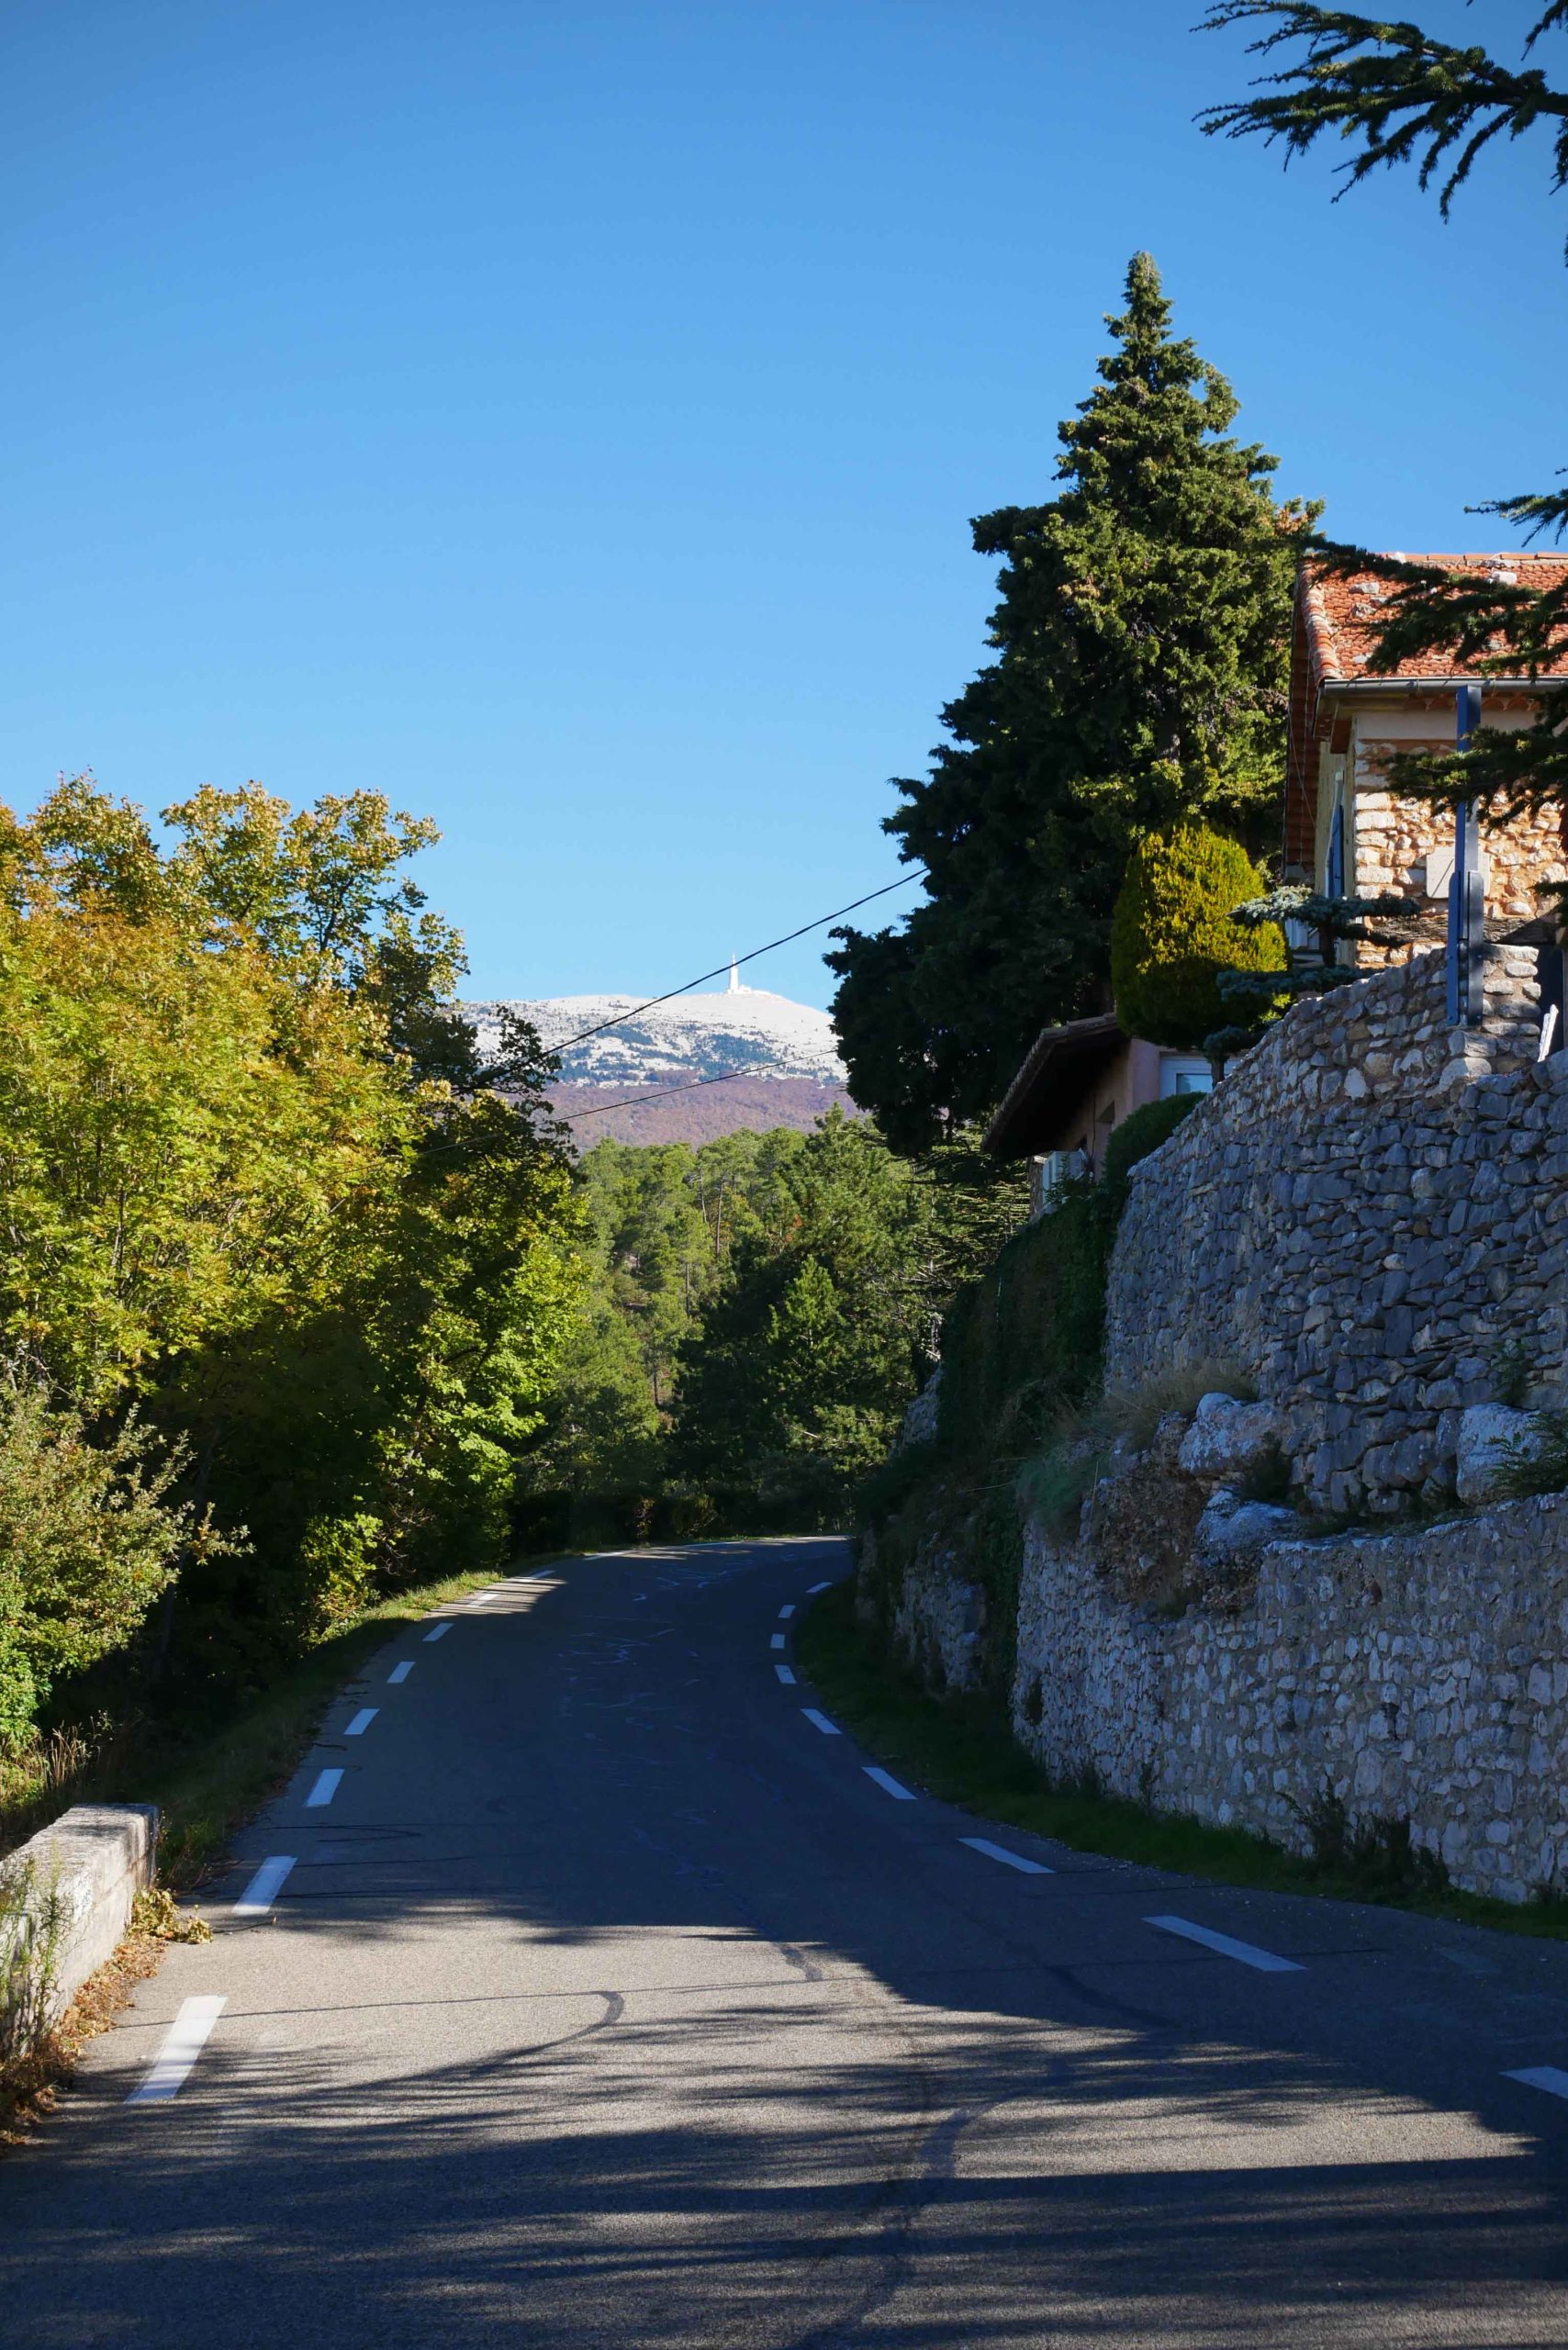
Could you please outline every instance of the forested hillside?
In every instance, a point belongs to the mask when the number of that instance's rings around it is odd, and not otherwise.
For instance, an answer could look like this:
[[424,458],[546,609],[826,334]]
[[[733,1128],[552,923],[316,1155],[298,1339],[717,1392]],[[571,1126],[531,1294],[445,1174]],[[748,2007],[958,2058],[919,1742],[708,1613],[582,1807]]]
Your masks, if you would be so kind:
[[599,1143],[582,1161],[593,1269],[589,1297],[567,1347],[560,1390],[525,1460],[525,1524],[592,1540],[663,1528],[835,1523],[856,1480],[884,1455],[905,1406],[932,1365],[936,1326],[956,1289],[988,1262],[1024,1213],[1023,1179],[985,1160],[966,1138],[913,1160],[894,1156],[871,1125],[834,1114],[809,1136],[785,1129],[728,1136],[696,1148]]

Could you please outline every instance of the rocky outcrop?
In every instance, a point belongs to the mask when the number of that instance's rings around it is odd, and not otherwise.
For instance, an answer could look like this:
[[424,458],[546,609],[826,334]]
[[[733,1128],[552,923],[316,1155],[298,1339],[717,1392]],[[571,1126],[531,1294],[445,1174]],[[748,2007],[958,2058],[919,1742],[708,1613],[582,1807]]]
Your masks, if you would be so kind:
[[1465,1504],[1479,1504],[1504,1494],[1520,1468],[1540,1459],[1543,1439],[1539,1416],[1498,1404],[1486,1404],[1469,1408],[1460,1416],[1457,1437],[1456,1480],[1458,1498]]
[[1280,1451],[1280,1425],[1277,1414],[1268,1404],[1242,1402],[1228,1393],[1207,1393],[1199,1401],[1193,1424],[1182,1439],[1178,1458],[1182,1471],[1214,1486],[1232,1485],[1260,1469]]
[[1257,1501],[1246,1501],[1232,1490],[1222,1486],[1211,1497],[1199,1519],[1193,1542],[1197,1566],[1235,1563],[1254,1558],[1268,1543],[1299,1538],[1303,1528],[1299,1512]]

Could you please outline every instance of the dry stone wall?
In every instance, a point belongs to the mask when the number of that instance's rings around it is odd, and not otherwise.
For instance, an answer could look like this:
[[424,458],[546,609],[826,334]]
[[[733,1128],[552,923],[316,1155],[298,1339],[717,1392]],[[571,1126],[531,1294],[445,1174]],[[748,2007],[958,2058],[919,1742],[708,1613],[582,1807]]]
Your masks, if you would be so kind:
[[[1357,1831],[1397,1822],[1464,1889],[1518,1902],[1539,1889],[1568,1892],[1568,1494],[1495,1505],[1435,1524],[1271,1542],[1239,1583],[1222,1579],[1180,1609],[1127,1604],[1092,1539],[1068,1542],[1027,1524],[1020,1579],[1011,1707],[1015,1735],[1058,1785],[1092,1781],[1106,1793],[1220,1825],[1243,1827],[1305,1853],[1330,1809]],[[974,1686],[985,1628],[985,1595],[965,1574],[962,1555],[935,1539],[910,1565],[894,1610],[893,1640],[935,1689],[948,1694]],[[862,1589],[876,1580],[875,1537],[867,1536]]]
[[[1092,1774],[1106,1791],[1220,1824],[1247,1826],[1300,1852],[1311,1847],[1310,1817],[1328,1792],[1355,1824],[1407,1821],[1414,1843],[1440,1857],[1457,1886],[1514,1901],[1568,1878],[1568,1495],[1513,1502],[1433,1527],[1278,1544],[1262,1551],[1252,1590],[1225,1606],[1191,1607],[1173,1619],[1116,1602],[1082,1547],[1059,1547],[1030,1526],[1021,1585],[1014,1711],[1017,1736],[1058,1781]],[[926,1597],[926,1623],[940,1613]]]
[[[1141,1451],[1118,1438],[1097,1468],[1072,1540],[1030,1519],[1025,1529],[1011,1702],[1016,1733],[1051,1775],[1308,1848],[1325,1818],[1403,1823],[1463,1888],[1518,1900],[1538,1886],[1568,1891],[1568,1493],[1497,1502],[1497,1472],[1539,1449],[1547,1427],[1504,1404],[1568,1407],[1568,1052],[1542,1060],[1536,953],[1495,946],[1485,959],[1484,1016],[1473,1029],[1449,1030],[1441,956],[1422,956],[1292,1011],[1133,1175],[1110,1270],[1106,1343],[1109,1389],[1212,1391],[1164,1415]],[[935,1528],[912,1558],[894,1606],[893,1637],[937,1685],[965,1687],[1011,1643],[994,1639],[962,1542]],[[1361,1524],[1330,1536],[1320,1513],[1359,1516]]]
[[[980,1585],[965,1578],[952,1551],[941,1540],[934,1540],[906,1570],[900,1586],[891,1628],[894,1644],[920,1671],[930,1687],[953,1695],[974,1687],[979,1680],[987,1612],[986,1595]],[[875,1533],[868,1530],[862,1538],[860,1566],[863,1590],[875,1574]]]
[[1523,1367],[1534,1405],[1568,1402],[1568,1052],[1537,1062],[1540,1016],[1535,950],[1494,946],[1485,959],[1484,1019],[1471,1030],[1447,1027],[1443,957],[1429,953],[1294,1009],[1155,1153],[1136,1168],[1109,1277],[1106,1383],[1133,1388],[1159,1371],[1215,1361],[1242,1370],[1276,1411],[1301,1499],[1327,1511],[1396,1510],[1424,1490],[1428,1502],[1452,1490],[1462,1410],[1496,1398],[1505,1357]]

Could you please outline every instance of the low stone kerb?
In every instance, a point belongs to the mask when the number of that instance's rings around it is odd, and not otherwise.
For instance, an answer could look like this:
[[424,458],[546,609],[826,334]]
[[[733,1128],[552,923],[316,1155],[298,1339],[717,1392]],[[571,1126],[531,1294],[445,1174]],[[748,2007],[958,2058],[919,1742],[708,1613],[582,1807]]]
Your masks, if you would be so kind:
[[70,1810],[0,1863],[0,2032],[10,2037],[41,2031],[56,2020],[83,1984],[110,1956],[128,1929],[136,1895],[153,1882],[159,1812],[148,1805],[82,1805]]

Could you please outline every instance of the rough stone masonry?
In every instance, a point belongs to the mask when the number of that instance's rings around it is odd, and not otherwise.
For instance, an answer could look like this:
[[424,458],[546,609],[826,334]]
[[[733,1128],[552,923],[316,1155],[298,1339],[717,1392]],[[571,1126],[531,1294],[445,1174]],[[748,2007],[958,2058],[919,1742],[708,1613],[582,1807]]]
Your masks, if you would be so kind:
[[[1540,1060],[1536,954],[1495,947],[1486,964],[1484,1019],[1466,1032],[1446,1026],[1442,957],[1424,957],[1293,1011],[1159,1151],[1136,1169],[1109,1275],[1108,1387],[1132,1390],[1182,1366],[1259,1393],[1251,1407],[1210,1393],[1197,1412],[1160,1423],[1172,1499],[1184,1478],[1208,1494],[1190,1552],[1191,1576],[1153,1604],[1133,1596],[1096,1528],[1117,1479],[1148,1472],[1148,1452],[1111,1466],[1072,1539],[1025,1527],[1011,1703],[1016,1733],[1052,1775],[1308,1848],[1330,1808],[1359,1828],[1400,1821],[1462,1887],[1515,1900],[1568,1883],[1568,1494],[1462,1507],[1486,1489],[1486,1455],[1518,1436],[1517,1415],[1485,1408],[1522,1380],[1536,1408],[1568,1403],[1568,1053]],[[961,1688],[980,1670],[986,1596],[935,1530],[903,1580],[894,1637],[933,1678]],[[1389,1518],[1327,1536],[1288,1509],[1239,1503],[1241,1449],[1260,1434],[1278,1437],[1299,1505]],[[1263,1522],[1247,1561],[1224,1553],[1242,1514]],[[1417,1494],[1427,1514],[1399,1520]]]
[[1275,1408],[1302,1499],[1321,1510],[1393,1512],[1425,1487],[1428,1501],[1452,1490],[1461,1410],[1494,1399],[1511,1370],[1522,1377],[1536,1407],[1568,1399],[1568,1052],[1536,1061],[1541,1020],[1535,949],[1495,946],[1486,958],[1484,1019],[1467,1031],[1447,1027],[1443,956],[1430,953],[1296,1008],[1240,1061],[1164,1147],[1136,1169],[1111,1270],[1106,1329],[1107,1386],[1137,1386],[1154,1371],[1215,1361],[1245,1373]]
[[[1092,1535],[1070,1541],[1025,1526],[1010,1708],[1016,1736],[1058,1784],[1091,1781],[1105,1792],[1218,1824],[1242,1826],[1305,1852],[1321,1837],[1327,1806],[1355,1830],[1401,1822],[1462,1888],[1510,1900],[1568,1889],[1568,1494],[1548,1494],[1385,1532],[1358,1528],[1327,1539],[1303,1532],[1260,1548],[1249,1576],[1223,1575],[1175,1606],[1128,1604]],[[934,1538],[908,1571],[898,1601],[893,1637],[933,1684],[953,1691],[972,1685],[981,1666],[986,1597],[952,1550]]]
[[1407,1821],[1414,1843],[1440,1856],[1457,1886],[1516,1901],[1568,1879],[1568,1496],[1555,1494],[1505,1504],[1426,1529],[1274,1544],[1260,1553],[1256,1583],[1239,1606],[1192,1606],[1172,1620],[1119,1604],[1107,1592],[1088,1550],[1055,1546],[1031,1528],[1021,1585],[1014,1705],[1017,1733],[1055,1778],[1071,1780],[1092,1771],[1106,1790],[1214,1822],[1251,1827],[1300,1852],[1312,1844],[1314,1813],[1330,1795],[1355,1825]]

